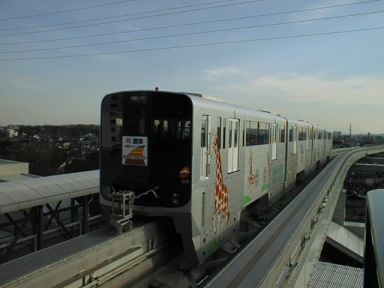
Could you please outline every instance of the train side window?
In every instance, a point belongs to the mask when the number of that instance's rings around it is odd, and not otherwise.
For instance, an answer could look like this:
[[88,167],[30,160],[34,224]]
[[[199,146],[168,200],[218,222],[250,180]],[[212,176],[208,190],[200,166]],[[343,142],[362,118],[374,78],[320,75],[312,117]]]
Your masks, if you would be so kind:
[[250,146],[257,145],[257,142],[258,122],[254,121],[247,121],[246,128],[246,146]]
[[260,145],[269,144],[270,140],[270,125],[269,123],[259,122],[258,137],[257,145]]
[[297,126],[294,126],[293,129],[293,154],[296,154],[297,152],[297,145],[298,135]]
[[289,127],[289,142],[293,142],[294,141],[293,136],[293,127]]
[[245,138],[246,130],[246,121],[244,120],[243,128],[242,133],[243,131],[242,135],[242,139],[243,147],[246,146]]
[[234,124],[234,147],[238,147],[238,140],[239,132],[238,134],[239,130],[239,121],[235,121]]
[[257,145],[261,145],[262,144],[264,140],[263,139],[264,135],[263,137],[264,130],[261,126],[263,125],[260,125],[260,122],[258,122],[257,135]]
[[272,155],[271,159],[274,160],[278,159],[277,158],[277,149],[278,129],[278,125],[274,123],[271,127],[271,133]]
[[222,140],[222,148],[225,149],[226,147],[226,118],[223,118],[223,122],[222,123],[223,127]]
[[217,141],[218,149],[221,149],[221,143],[222,135],[221,137],[222,131],[221,133],[222,127],[222,118],[219,116],[217,119]]
[[207,115],[203,115],[201,119],[201,147],[205,148],[207,147],[208,129],[208,117]]
[[280,127],[280,142],[283,143],[285,142],[285,127],[284,125]]
[[207,178],[209,175],[209,167],[210,163],[209,150],[209,116],[207,115],[202,115],[201,120],[201,146],[200,153],[201,151],[200,162],[200,174],[201,178]]
[[239,149],[238,145],[239,141],[239,120],[237,119],[229,119],[229,128],[228,132],[229,134],[228,155],[228,173],[234,172],[239,170]]

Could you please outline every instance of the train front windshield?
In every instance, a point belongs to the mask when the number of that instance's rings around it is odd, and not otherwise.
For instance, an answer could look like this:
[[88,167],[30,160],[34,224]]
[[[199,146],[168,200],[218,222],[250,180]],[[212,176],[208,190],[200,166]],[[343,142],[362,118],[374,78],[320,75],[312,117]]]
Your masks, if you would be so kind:
[[133,190],[136,196],[135,205],[171,206],[181,206],[189,202],[191,187],[192,135],[192,103],[187,95],[161,92],[122,92],[104,96],[101,113],[101,150],[100,173],[102,196],[109,201],[111,191],[126,190]]

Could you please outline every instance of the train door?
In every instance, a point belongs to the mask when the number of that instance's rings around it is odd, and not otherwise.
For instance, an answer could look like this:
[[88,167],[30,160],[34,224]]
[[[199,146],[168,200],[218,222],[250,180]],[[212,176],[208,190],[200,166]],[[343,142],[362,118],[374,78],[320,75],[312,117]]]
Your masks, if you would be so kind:
[[272,129],[271,133],[272,155],[272,160],[276,160],[277,158],[277,139],[276,135],[277,131],[277,124],[272,124],[271,131]]
[[237,119],[229,119],[229,124],[228,131],[229,135],[228,152],[228,173],[234,172],[239,170],[239,120]]
[[158,200],[162,206],[181,206],[188,202],[190,198],[191,185],[190,184],[192,162],[192,104],[189,98],[176,94],[170,94],[154,92],[151,98],[152,105],[148,108],[148,112],[151,116],[148,117],[149,141],[149,149],[148,153],[149,157],[150,178],[147,186],[158,186],[158,199],[150,195],[141,197],[140,200],[135,200],[135,204],[140,202],[146,205],[151,198],[158,205]]
[[201,179],[207,178],[209,176],[210,170],[210,136],[209,131],[210,119],[209,115],[202,115],[201,120],[201,146],[200,167],[200,175]]

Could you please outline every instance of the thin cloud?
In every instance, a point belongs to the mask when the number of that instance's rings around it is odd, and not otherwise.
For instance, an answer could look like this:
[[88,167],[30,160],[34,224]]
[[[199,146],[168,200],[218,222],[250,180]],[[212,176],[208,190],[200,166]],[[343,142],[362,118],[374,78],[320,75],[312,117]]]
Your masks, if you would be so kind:
[[371,104],[384,106],[384,97],[382,97],[382,91],[384,91],[384,77],[376,77],[354,76],[347,77],[342,79],[332,80],[309,76],[283,76],[265,75],[257,78],[236,88],[248,94],[252,92],[273,98],[279,98],[289,102],[300,103],[320,103],[338,105],[367,105]]
[[230,76],[236,75],[240,75],[245,73],[244,71],[238,68],[234,67],[223,67],[219,68],[206,70],[203,71],[204,78],[210,81],[214,81],[220,79]]
[[36,84],[42,82],[36,81],[35,80],[28,77],[20,77],[17,79],[8,79],[8,82],[12,83],[15,87],[18,87],[22,89],[38,91],[44,91],[44,92],[48,91],[47,87],[46,87],[42,84]]

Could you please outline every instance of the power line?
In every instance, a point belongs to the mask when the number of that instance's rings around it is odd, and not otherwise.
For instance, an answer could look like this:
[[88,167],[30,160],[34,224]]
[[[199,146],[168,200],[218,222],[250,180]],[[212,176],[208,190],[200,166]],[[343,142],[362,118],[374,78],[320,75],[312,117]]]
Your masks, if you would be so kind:
[[[0,29],[0,31],[11,31],[27,29],[35,29],[47,27],[51,27],[68,25],[95,21],[115,19],[118,18],[138,16],[142,15],[148,15],[141,17],[133,18],[133,20],[151,17],[156,17],[157,15],[149,15],[146,14],[152,14],[162,12],[167,12],[177,10],[186,9],[203,6],[222,4],[223,6],[217,6],[211,7],[214,8],[223,7],[249,3],[265,1],[266,0],[249,0],[244,2],[236,3],[232,3],[235,1],[240,1],[238,0],[215,0],[215,1],[193,4],[181,6],[158,9],[140,12],[131,13],[117,16],[99,17],[88,19],[66,22],[51,24],[39,25],[27,27],[6,28]],[[197,11],[203,9],[212,9],[209,7],[203,7],[196,10]],[[370,0],[373,1],[381,1],[379,0]],[[125,21],[125,19],[117,21]],[[180,13],[177,11],[173,13]],[[221,3],[229,3],[227,4],[223,4]],[[161,17],[164,14],[160,14]],[[131,21],[131,18],[127,19]],[[190,11],[195,11],[194,9]],[[41,31],[45,32],[46,30]],[[39,31],[35,31],[38,33]],[[186,11],[189,12],[189,10]]]
[[384,29],[384,26],[379,26],[377,27],[372,27],[357,29],[334,31],[305,34],[272,37],[258,38],[238,40],[231,41],[213,42],[200,43],[187,45],[178,45],[165,47],[149,48],[138,49],[132,50],[118,51],[104,52],[90,53],[78,54],[55,56],[29,57],[7,58],[0,59],[0,61],[18,61],[33,60],[56,59],[75,58],[80,57],[84,57],[106,55],[124,54],[144,52],[161,51],[188,48],[206,47],[213,46],[247,43],[275,40],[280,40],[296,38],[313,37],[317,36],[332,35],[349,33],[358,32],[371,31]]
[[[0,36],[12,36],[32,34],[42,33],[47,32],[51,32],[63,30],[75,29],[87,27],[124,22],[134,20],[144,19],[156,17],[172,15],[176,14],[193,12],[226,7],[233,6],[241,5],[258,2],[262,2],[267,0],[248,0],[240,2],[216,5],[208,7],[204,7],[198,8],[181,10],[172,12],[166,12],[157,14],[142,16],[134,17],[126,19],[115,20],[96,23],[92,23],[66,27],[50,29],[35,31],[24,32],[11,34],[4,34]],[[42,27],[51,26],[49,27],[55,26],[73,24],[77,23],[88,22],[103,19],[109,19],[125,17],[133,16],[135,15],[153,13],[157,11],[166,11],[178,9],[182,9],[179,7],[175,8],[170,8],[151,11],[145,12],[135,13],[118,16],[99,18],[64,23],[49,25],[45,25]],[[237,1],[235,0],[227,0],[223,1],[214,1],[216,2],[220,2]],[[190,6],[203,5],[207,5],[205,2],[204,4],[188,5]],[[369,0],[372,1],[382,1],[380,0]],[[24,29],[23,27],[19,29]]]
[[132,2],[137,0],[121,0],[119,1],[112,2],[106,3],[102,3],[94,5],[81,7],[76,8],[72,8],[61,10],[54,11],[37,14],[30,15],[20,16],[5,18],[0,18],[0,21],[4,21],[15,20],[30,18],[45,16],[70,12],[83,10],[108,6],[119,4],[127,2]]
[[88,47],[104,45],[118,44],[125,43],[133,41],[137,41],[159,39],[170,38],[175,37],[206,34],[221,32],[227,32],[236,30],[240,30],[257,28],[293,24],[309,22],[326,20],[330,20],[351,17],[384,13],[384,9],[379,11],[374,11],[342,15],[325,17],[290,21],[280,22],[268,24],[264,24],[252,25],[236,27],[217,29],[200,31],[179,33],[164,35],[146,37],[123,40],[91,43],[65,46],[57,47],[44,48],[34,49],[16,50],[6,51],[0,51],[0,54],[27,53],[30,52],[36,52],[57,50],[73,48]]
[[58,41],[80,39],[96,37],[107,36],[140,32],[148,31],[161,30],[165,29],[174,28],[186,27],[204,24],[217,23],[223,22],[243,20],[255,18],[259,18],[263,17],[280,15],[297,13],[302,12],[314,11],[319,10],[347,6],[359,4],[365,4],[365,3],[381,1],[382,0],[370,0],[359,2],[349,3],[334,5],[317,7],[306,9],[302,9],[269,13],[253,15],[249,16],[228,18],[211,20],[205,21],[192,22],[183,24],[178,24],[146,28],[142,29],[128,31],[114,32],[102,33],[86,35],[66,37],[50,39],[40,40],[24,41],[4,43],[0,43],[0,46],[11,45],[25,44],[40,43]]

